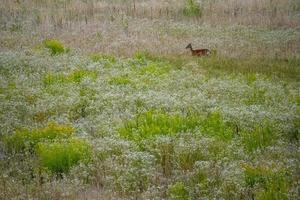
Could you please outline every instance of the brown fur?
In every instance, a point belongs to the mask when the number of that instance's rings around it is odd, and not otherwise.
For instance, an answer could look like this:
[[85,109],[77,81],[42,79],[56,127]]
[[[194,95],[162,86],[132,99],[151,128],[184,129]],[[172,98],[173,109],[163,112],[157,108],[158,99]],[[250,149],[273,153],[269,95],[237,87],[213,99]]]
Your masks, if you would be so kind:
[[195,50],[193,49],[191,44],[188,44],[186,48],[186,49],[190,48],[191,51],[193,56],[207,56],[211,54],[210,50],[208,49],[195,49]]

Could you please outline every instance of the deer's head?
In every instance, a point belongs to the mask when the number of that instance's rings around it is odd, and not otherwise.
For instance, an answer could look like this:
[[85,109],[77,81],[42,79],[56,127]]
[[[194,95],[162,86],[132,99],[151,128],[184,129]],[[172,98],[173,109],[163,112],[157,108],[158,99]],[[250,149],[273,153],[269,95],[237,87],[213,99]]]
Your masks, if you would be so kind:
[[190,42],[186,47],[186,49],[191,48],[192,48],[192,46]]

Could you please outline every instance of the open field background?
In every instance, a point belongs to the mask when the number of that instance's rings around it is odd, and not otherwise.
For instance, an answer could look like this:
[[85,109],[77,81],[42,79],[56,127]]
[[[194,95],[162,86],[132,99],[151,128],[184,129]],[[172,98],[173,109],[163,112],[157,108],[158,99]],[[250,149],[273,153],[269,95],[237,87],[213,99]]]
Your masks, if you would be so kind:
[[181,55],[185,53],[184,47],[190,42],[199,47],[204,47],[217,50],[218,54],[233,57],[250,57],[254,56],[291,57],[299,56],[299,30],[300,18],[299,14],[300,6],[298,0],[251,0],[247,1],[237,0],[200,1],[200,17],[190,17],[184,15],[185,1],[179,0],[160,1],[156,0],[144,1],[92,1],[34,1],[30,0],[22,1],[10,1],[4,0],[0,6],[1,12],[1,47],[5,49],[20,49],[37,45],[47,38],[58,38],[70,46],[83,52],[99,52],[123,56],[131,56],[137,51],[146,50],[158,55]]
[[[193,1],[167,0],[163,1],[153,0],[1,0],[0,8],[0,199],[173,199],[211,199],[278,200],[299,199],[300,183],[299,141],[300,113],[300,2],[296,0],[211,0]],[[209,48],[214,52],[211,57],[193,58],[184,47],[191,42],[195,48]]]

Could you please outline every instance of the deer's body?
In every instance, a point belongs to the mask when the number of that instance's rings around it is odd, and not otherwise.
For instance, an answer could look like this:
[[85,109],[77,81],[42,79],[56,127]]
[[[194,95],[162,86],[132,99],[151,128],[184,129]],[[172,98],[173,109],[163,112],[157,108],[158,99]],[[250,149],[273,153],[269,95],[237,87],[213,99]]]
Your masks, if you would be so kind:
[[189,48],[191,51],[193,56],[207,56],[211,54],[210,50],[208,49],[193,49],[191,44],[188,44],[186,48],[187,49]]

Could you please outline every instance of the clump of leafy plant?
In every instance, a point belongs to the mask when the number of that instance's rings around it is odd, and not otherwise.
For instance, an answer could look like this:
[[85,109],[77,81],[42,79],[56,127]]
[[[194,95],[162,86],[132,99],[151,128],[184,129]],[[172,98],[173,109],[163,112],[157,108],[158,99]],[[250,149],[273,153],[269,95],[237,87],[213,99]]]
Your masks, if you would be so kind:
[[49,49],[49,50],[51,54],[52,55],[56,55],[64,53],[66,50],[64,46],[60,41],[52,39],[53,40],[45,40],[44,43],[45,48]]
[[202,15],[202,9],[199,4],[197,4],[195,0],[186,0],[186,4],[184,9],[183,12],[184,15],[190,17],[201,17]]
[[276,135],[269,124],[267,123],[262,124],[264,125],[258,126],[252,131],[250,131],[242,133],[242,139],[246,150],[251,153],[258,149],[263,149],[268,146],[272,144],[272,142],[276,140]]
[[170,186],[168,190],[168,195],[171,200],[188,200],[189,198],[189,193],[184,184],[185,183],[180,182],[176,182],[176,183]]
[[168,64],[162,63],[150,63],[147,65],[142,67],[137,71],[142,75],[153,75],[158,76],[166,73],[170,70],[170,66]]
[[47,143],[42,143],[38,144],[37,149],[37,155],[39,159],[42,166],[55,173],[67,173],[70,169],[72,167],[77,164],[81,161],[86,161],[90,159],[91,153],[91,147],[86,141],[78,139],[71,139],[69,140],[64,140]]
[[170,135],[195,129],[200,123],[199,116],[191,114],[187,116],[175,115],[171,115],[164,112],[154,111],[149,111],[144,113],[140,114],[133,119],[126,122],[124,124],[119,130],[120,135],[125,138],[135,141],[139,141],[159,135]]
[[131,83],[131,80],[126,76],[116,76],[111,78],[110,77],[109,84],[114,85],[126,85]]
[[[288,196],[288,187],[289,185],[287,181],[287,175],[285,171],[285,170],[280,171],[276,172],[272,171],[270,168],[262,166],[254,167],[248,165],[244,165],[245,182],[247,186],[250,190],[255,198],[255,199],[264,200],[272,199],[279,200],[285,200],[289,199]],[[257,188],[263,188],[258,190]]]
[[85,78],[86,78],[96,79],[97,75],[97,73],[96,71],[81,69],[77,69],[73,71],[66,75],[64,74],[56,74],[50,73],[46,74],[43,78],[43,81],[44,85],[62,84],[67,83],[79,83]]
[[91,54],[93,55],[90,55],[91,60],[94,62],[106,61],[110,63],[116,63],[116,58],[114,56],[110,55],[95,54]]
[[7,148],[10,152],[21,152],[25,150],[26,149],[30,149],[28,150],[33,151],[35,146],[40,142],[52,140],[56,139],[67,138],[71,136],[74,132],[76,130],[72,127],[68,125],[63,125],[51,122],[47,126],[43,128],[30,130],[28,129],[23,129],[17,130],[14,134],[10,136],[6,136],[4,139],[4,142]]
[[97,72],[89,70],[79,69],[73,71],[66,77],[68,78],[70,82],[79,83],[85,78],[88,77],[94,79],[96,79],[97,75]]
[[224,122],[219,112],[213,112],[208,115],[208,116],[202,123],[201,130],[203,133],[223,140],[228,140],[232,138],[233,136],[233,127],[228,123]]

